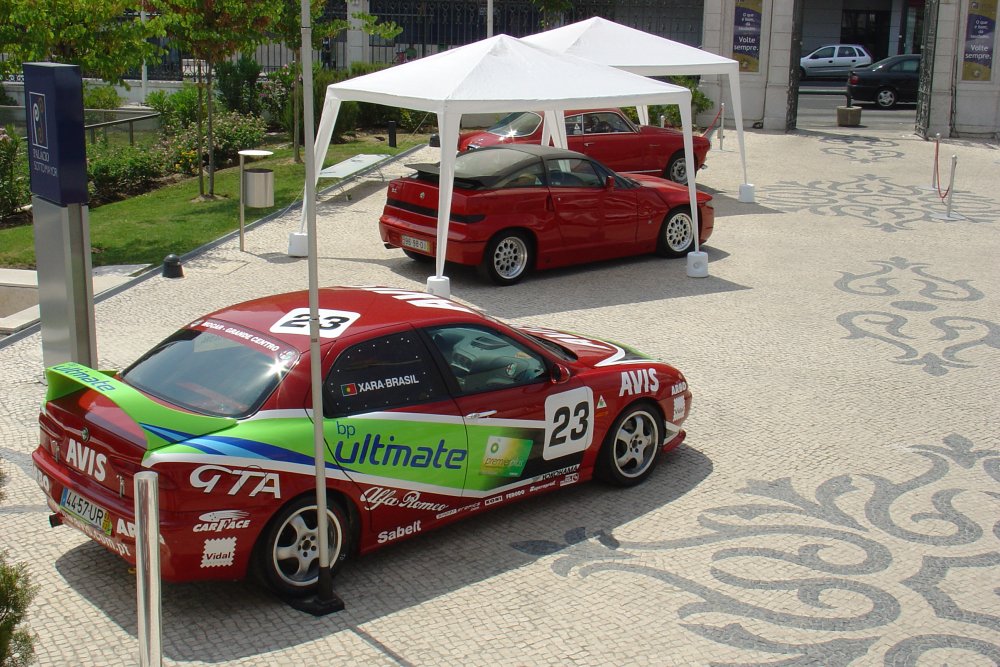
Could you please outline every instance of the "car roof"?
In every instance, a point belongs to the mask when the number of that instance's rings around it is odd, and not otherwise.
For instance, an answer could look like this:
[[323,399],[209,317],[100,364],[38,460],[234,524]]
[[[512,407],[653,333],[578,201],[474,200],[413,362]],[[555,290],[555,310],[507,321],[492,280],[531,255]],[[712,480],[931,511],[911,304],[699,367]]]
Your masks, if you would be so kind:
[[[506,144],[497,146],[490,146],[463,153],[458,156],[456,166],[456,177],[476,180],[480,180],[505,174],[526,164],[541,159],[589,158],[585,155],[578,152],[552,146],[544,146],[533,144]],[[504,166],[500,172],[493,169],[488,173],[473,173],[467,170],[463,170],[461,163],[473,161],[480,162],[483,155],[500,152],[506,153],[504,160],[491,161],[491,166],[501,162]],[[440,163],[414,163],[405,165],[411,169],[424,174],[440,175]]]
[[[357,318],[345,324],[346,328],[336,339],[324,337],[321,342],[325,346],[336,340],[347,340],[367,335],[389,326],[405,323],[420,327],[447,322],[484,322],[487,318],[465,305],[427,293],[387,287],[338,287],[323,288],[319,290],[319,309],[339,312],[326,314],[350,320],[356,314]],[[308,290],[303,290],[264,297],[228,306],[209,314],[196,322],[208,319],[217,319],[271,336],[303,352],[309,349],[310,338],[305,327],[298,333],[295,328],[271,329],[292,312],[308,308]]]

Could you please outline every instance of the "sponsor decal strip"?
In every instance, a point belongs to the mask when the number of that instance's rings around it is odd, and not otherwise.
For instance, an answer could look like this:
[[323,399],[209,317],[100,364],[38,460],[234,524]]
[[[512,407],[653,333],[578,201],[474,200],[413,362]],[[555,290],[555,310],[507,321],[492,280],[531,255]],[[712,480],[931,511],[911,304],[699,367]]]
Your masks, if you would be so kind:
[[[364,414],[351,416],[348,420],[371,420],[404,421],[451,424],[465,424],[464,418],[456,415],[439,415],[423,413],[393,412],[373,412]],[[475,421],[475,425],[484,426],[526,428],[545,428],[545,422],[537,420],[503,419],[482,418]]]

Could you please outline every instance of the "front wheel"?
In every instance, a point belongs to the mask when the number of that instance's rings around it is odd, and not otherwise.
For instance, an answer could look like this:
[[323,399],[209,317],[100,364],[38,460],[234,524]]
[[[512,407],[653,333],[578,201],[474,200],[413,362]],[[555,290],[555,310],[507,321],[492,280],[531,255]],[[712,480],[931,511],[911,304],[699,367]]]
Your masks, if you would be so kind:
[[[311,592],[318,582],[319,564],[318,515],[314,496],[306,495],[292,502],[280,510],[261,535],[255,555],[256,574],[271,589],[280,596],[291,597],[301,597]],[[349,554],[351,535],[344,513],[336,503],[330,503],[327,513],[328,523],[329,567],[334,568]]]
[[663,177],[674,182],[687,185],[687,176],[685,156],[683,152],[678,152],[671,157],[664,171]]
[[684,256],[694,248],[694,227],[692,218],[687,207],[679,207],[670,211],[665,217],[660,229],[657,240],[657,254],[666,257],[679,257]]
[[518,231],[503,231],[494,236],[488,244],[482,261],[479,267],[480,273],[486,278],[496,284],[505,286],[514,284],[521,280],[531,268],[533,260],[532,245],[525,233]]
[[896,106],[898,100],[896,92],[889,88],[882,88],[877,92],[876,99],[876,104],[881,108],[886,109],[890,109]]
[[617,486],[627,487],[639,484],[649,476],[655,465],[657,455],[662,444],[661,420],[657,411],[646,403],[639,403],[628,408],[616,419],[606,437],[599,455],[597,472],[605,480]]

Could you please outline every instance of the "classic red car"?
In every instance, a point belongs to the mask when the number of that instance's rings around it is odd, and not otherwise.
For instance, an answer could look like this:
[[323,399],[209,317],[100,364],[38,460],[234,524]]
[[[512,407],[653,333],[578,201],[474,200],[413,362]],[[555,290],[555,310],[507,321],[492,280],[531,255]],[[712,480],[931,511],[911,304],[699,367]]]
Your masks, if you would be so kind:
[[[629,486],[643,482],[655,467],[658,454],[681,444],[692,397],[679,370],[616,344],[547,329],[510,327],[454,301],[425,293],[389,288],[329,288],[320,290],[319,302],[331,568],[352,554],[364,554],[470,516],[600,476],[614,485]],[[133,476],[142,470],[158,472],[162,577],[171,582],[241,578],[251,571],[278,593],[293,596],[310,592],[319,570],[307,292],[299,291],[233,305],[190,322],[120,373],[105,373],[70,362],[47,368],[48,392],[40,417],[40,443],[32,458],[55,525],[65,522],[133,564],[136,560]]]
[[[533,269],[544,269],[653,252],[669,257],[685,256],[695,245],[687,188],[658,177],[634,174],[625,176],[582,154],[556,148],[522,144],[484,148],[459,154],[455,166],[455,183],[446,260],[460,264],[477,266],[484,277],[502,286],[517,282]],[[399,247],[413,260],[428,261],[435,257],[439,164],[415,164],[416,175],[391,181],[380,223],[380,234],[387,247]],[[709,239],[715,223],[709,194],[698,192],[699,242]]]
[[[565,112],[565,119],[568,148],[592,157],[615,171],[656,175],[683,184],[687,183],[682,133],[675,129],[634,125],[619,108]],[[517,112],[508,115],[485,131],[462,133],[459,142],[459,150],[463,151],[501,144],[540,144],[544,122],[543,115],[535,112]],[[704,167],[711,142],[705,137],[696,134],[693,138],[694,158],[698,169]]]

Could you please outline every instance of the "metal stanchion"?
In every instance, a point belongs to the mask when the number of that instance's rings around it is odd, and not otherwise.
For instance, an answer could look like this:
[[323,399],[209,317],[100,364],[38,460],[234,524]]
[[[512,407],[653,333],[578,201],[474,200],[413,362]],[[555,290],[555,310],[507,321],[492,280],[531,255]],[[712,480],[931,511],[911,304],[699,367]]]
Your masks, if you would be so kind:
[[954,182],[957,163],[957,155],[953,155],[951,159],[951,165],[950,180],[948,188],[946,192],[947,198],[947,202],[946,213],[942,214],[938,213],[932,214],[931,217],[935,219],[952,221],[966,219],[962,215],[952,212],[952,202],[954,190]]
[[934,141],[935,143],[934,158],[932,162],[932,173],[931,184],[928,186],[921,186],[920,190],[929,190],[933,191],[939,189],[938,168],[938,159],[941,133],[936,133]]
[[719,144],[718,151],[724,151],[724,136],[725,114],[725,104],[721,102],[720,107],[720,112],[719,139]]
[[661,114],[659,117],[659,125],[661,128],[665,127],[665,119],[666,121],[665,115]]
[[138,473],[134,477],[134,506],[135,510],[138,630],[140,649],[139,666],[144,667],[159,667],[162,663],[161,590],[159,552],[159,521],[157,473],[147,471]]

